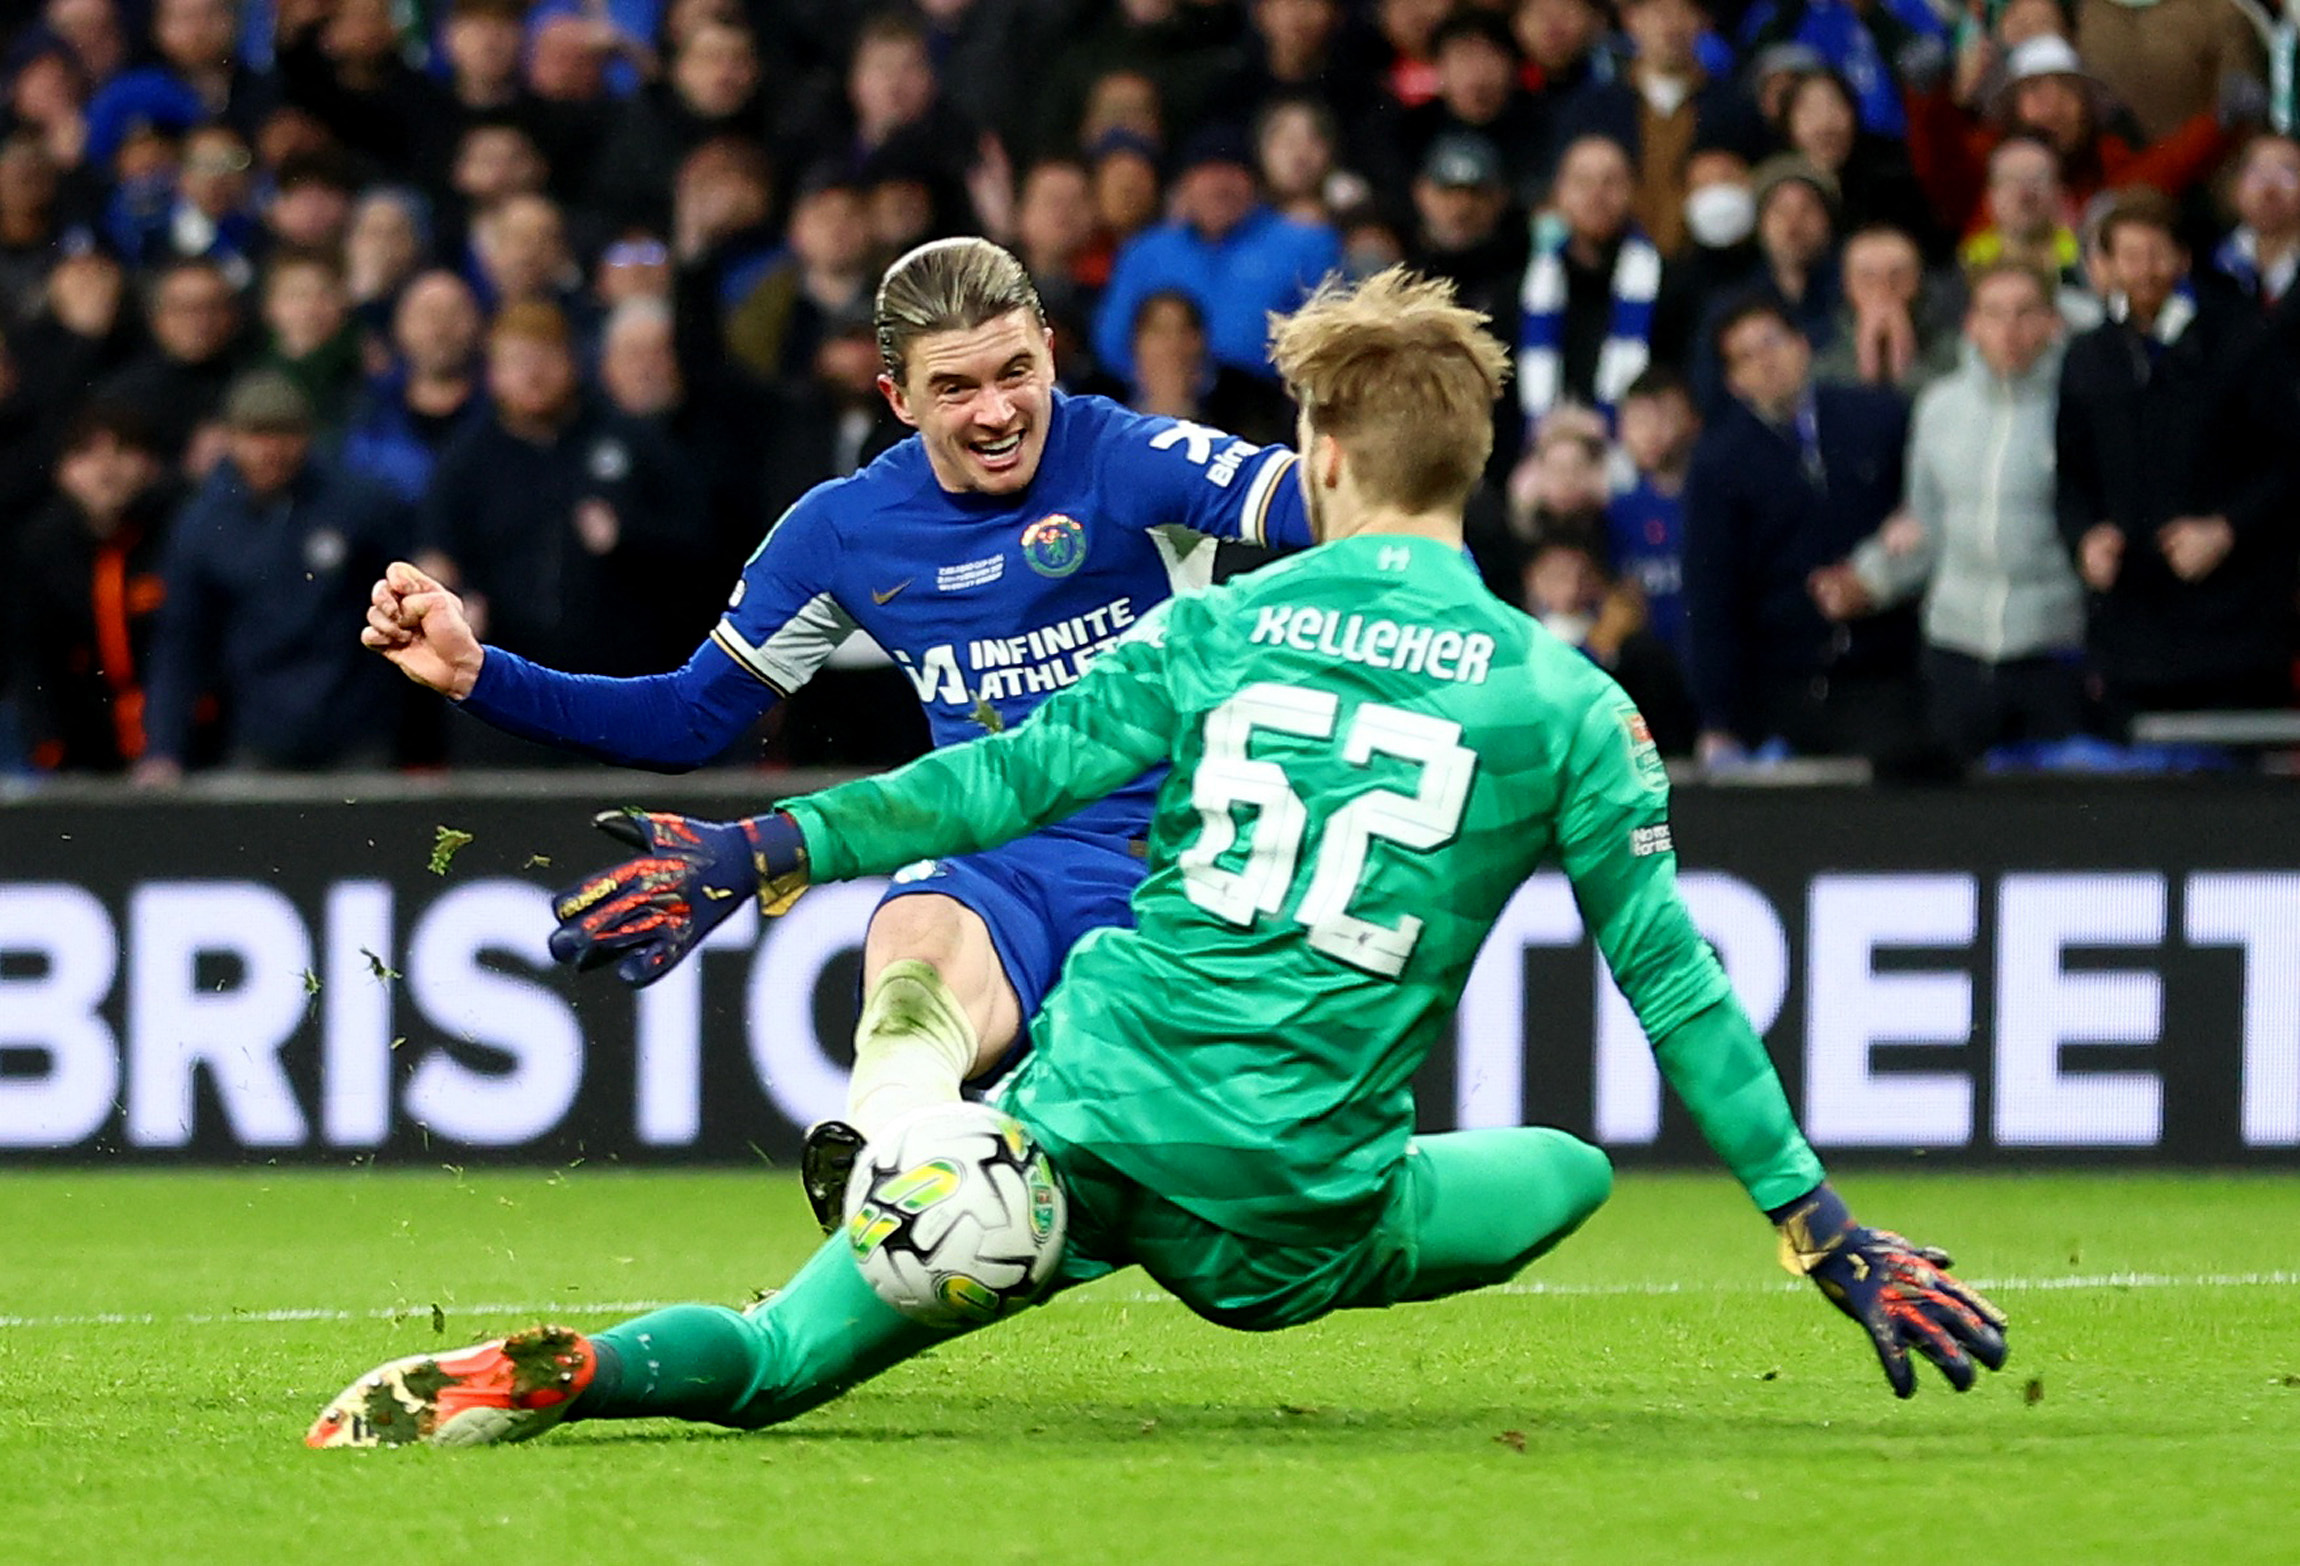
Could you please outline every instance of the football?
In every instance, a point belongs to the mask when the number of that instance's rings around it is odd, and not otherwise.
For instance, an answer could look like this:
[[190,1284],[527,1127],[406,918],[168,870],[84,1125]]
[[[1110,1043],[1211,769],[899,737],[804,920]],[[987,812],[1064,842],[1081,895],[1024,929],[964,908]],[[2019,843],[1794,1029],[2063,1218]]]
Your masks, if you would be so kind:
[[937,1327],[970,1327],[992,1322],[1037,1298],[1054,1272],[1065,1237],[1067,1204],[1047,1159],[1018,1120],[988,1105],[965,1102],[928,1106],[898,1118],[862,1150],[847,1189],[845,1233],[862,1275],[879,1297],[912,1319]]

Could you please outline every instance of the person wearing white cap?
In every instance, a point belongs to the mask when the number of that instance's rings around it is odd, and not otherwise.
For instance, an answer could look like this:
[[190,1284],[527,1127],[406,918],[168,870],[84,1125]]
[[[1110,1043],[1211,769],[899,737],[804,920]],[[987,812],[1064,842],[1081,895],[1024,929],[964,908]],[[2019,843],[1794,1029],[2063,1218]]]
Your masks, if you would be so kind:
[[2253,77],[2233,77],[2224,85],[2218,109],[2194,116],[2154,144],[2142,142],[2077,51],[2066,39],[2050,33],[2028,38],[2009,53],[2003,83],[1990,102],[1987,122],[1937,100],[1912,120],[1910,153],[1935,203],[1953,219],[1973,217],[1989,154],[2006,135],[2029,135],[2048,145],[2061,161],[2061,180],[2070,203],[2079,210],[2102,192],[2143,184],[2177,198],[2213,173],[2265,111],[2266,91]]

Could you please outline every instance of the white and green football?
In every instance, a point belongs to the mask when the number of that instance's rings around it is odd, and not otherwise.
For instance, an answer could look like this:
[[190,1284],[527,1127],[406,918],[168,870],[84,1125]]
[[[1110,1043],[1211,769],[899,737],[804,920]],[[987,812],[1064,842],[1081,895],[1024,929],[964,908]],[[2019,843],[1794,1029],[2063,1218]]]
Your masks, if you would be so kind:
[[891,1123],[862,1149],[847,1188],[845,1234],[863,1277],[879,1297],[911,1319],[945,1329],[993,1322],[1036,1299],[1051,1279],[1063,1249],[1067,1204],[1048,1160],[1019,1121],[987,1104],[959,1102],[916,1109]]

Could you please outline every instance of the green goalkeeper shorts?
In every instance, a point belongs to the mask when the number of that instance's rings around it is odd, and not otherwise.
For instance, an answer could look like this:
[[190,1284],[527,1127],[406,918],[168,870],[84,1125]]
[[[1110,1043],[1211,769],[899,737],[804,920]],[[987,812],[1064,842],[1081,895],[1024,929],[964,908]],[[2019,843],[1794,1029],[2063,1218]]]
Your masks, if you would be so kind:
[[1276,1243],[1229,1232],[1150,1191],[1085,1148],[1058,1148],[1047,1144],[1069,1200],[1068,1235],[1057,1287],[1070,1287],[1136,1264],[1198,1314],[1220,1325],[1244,1331],[1271,1331],[1297,1326],[1339,1309],[1384,1306],[1409,1297],[1415,1274],[1410,1170],[1401,1164],[1382,1207],[1337,1216],[1332,1241]]

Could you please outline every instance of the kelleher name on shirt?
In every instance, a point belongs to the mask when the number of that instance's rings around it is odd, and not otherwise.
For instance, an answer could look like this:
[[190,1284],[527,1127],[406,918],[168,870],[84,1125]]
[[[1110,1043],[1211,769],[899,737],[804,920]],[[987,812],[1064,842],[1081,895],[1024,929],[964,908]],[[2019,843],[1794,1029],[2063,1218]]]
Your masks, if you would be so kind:
[[1111,647],[1137,618],[1130,597],[1121,597],[1082,613],[1011,637],[978,639],[965,643],[966,669],[960,667],[958,646],[946,643],[930,647],[917,661],[901,650],[894,654],[924,699],[966,704],[1051,692],[1076,683],[1094,657]]
[[1495,641],[1483,632],[1464,633],[1323,608],[1280,605],[1259,608],[1250,642],[1285,647],[1376,668],[1416,674],[1459,683],[1484,683],[1488,676]]

